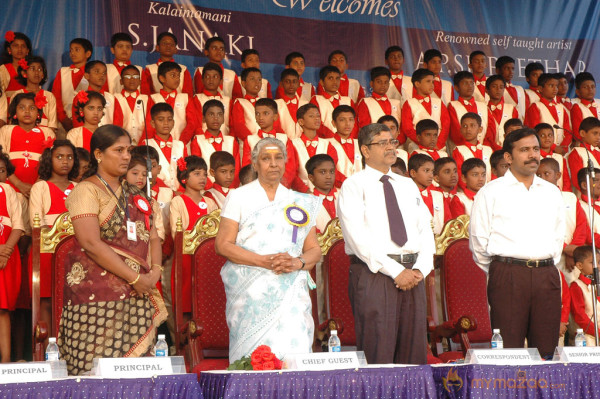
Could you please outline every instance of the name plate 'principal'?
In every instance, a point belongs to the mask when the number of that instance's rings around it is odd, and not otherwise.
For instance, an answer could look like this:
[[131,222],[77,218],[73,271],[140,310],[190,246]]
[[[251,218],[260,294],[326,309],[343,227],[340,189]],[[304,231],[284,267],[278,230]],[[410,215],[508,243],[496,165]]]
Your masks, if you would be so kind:
[[98,358],[94,359],[95,369],[95,375],[107,378],[149,378],[158,375],[164,375],[173,374],[173,369],[170,357],[141,357],[139,358]]
[[29,363],[13,363],[0,365],[0,383],[14,383],[31,382],[48,381],[53,379],[51,364],[48,362],[33,362]]
[[537,349],[535,348],[515,348],[511,349],[469,349],[464,363],[477,364],[500,365],[519,365],[534,364],[540,362],[541,358]]
[[357,368],[361,366],[356,352],[314,352],[316,353],[298,354],[292,357],[288,363],[288,369],[307,370],[325,370],[342,369]]
[[554,355],[553,360],[557,361],[575,363],[600,363],[600,347],[557,347]]

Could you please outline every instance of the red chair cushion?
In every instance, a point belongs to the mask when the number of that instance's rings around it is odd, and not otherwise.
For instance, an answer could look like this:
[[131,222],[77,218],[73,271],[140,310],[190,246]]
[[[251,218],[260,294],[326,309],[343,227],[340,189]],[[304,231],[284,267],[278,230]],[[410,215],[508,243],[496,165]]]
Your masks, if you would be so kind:
[[340,320],[343,325],[343,332],[338,335],[343,346],[356,346],[356,339],[353,314],[348,294],[350,258],[345,252],[345,245],[344,240],[339,240],[332,245],[325,258],[323,266],[329,271],[328,280],[328,299],[328,318],[335,318]]
[[217,359],[207,358],[203,360],[193,368],[192,373],[200,374],[203,371],[222,370],[226,370],[229,365],[229,359]]
[[69,236],[61,241],[57,246],[52,257],[53,276],[52,287],[52,303],[53,325],[50,332],[51,336],[57,337],[62,311],[64,294],[65,274],[66,276],[65,268],[72,266],[66,264],[66,257],[70,258],[70,254],[74,251],[73,247],[76,242],[75,240],[75,236]]

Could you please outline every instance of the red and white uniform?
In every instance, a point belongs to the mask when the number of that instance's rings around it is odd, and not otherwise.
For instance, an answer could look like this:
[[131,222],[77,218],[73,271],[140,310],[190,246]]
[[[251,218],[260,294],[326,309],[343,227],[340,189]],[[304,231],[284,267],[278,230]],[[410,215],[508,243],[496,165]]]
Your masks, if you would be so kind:
[[[149,99],[148,95],[140,94],[139,89],[132,93],[122,90],[121,92],[115,95],[115,105],[114,109],[113,122],[115,125],[123,127],[130,134],[133,143],[139,142],[140,138],[145,135],[144,128],[145,124],[144,113],[149,113],[148,104]],[[137,104],[140,99],[143,104]]]
[[517,110],[520,119],[523,120],[525,116],[526,108],[526,104],[525,93],[523,87],[506,82],[504,94],[504,101],[506,104],[510,104],[514,105]]
[[[21,206],[14,189],[9,185],[5,183],[0,183],[0,244],[6,243],[13,229],[24,230]],[[15,309],[21,285],[21,261],[18,248],[12,251],[12,253],[4,268],[0,270],[0,309],[11,311]]]
[[329,139],[330,145],[328,153],[334,160],[334,163],[336,167],[336,177],[335,185],[340,188],[344,180],[363,169],[362,162],[362,157],[357,139],[349,138],[345,139],[336,134],[334,137]]
[[526,102],[526,110],[534,103],[539,102],[541,98],[541,96],[539,92],[537,87],[534,88],[530,86],[530,88],[526,89],[524,89]]
[[[454,98],[454,89],[452,83],[446,80],[441,79],[440,75],[434,76],[434,92],[430,95],[434,98],[441,99],[446,107]],[[412,95],[416,94],[414,91]]]
[[251,152],[258,142],[262,139],[267,137],[276,138],[283,142],[286,146],[287,158],[284,175],[281,182],[285,187],[290,188],[291,186],[297,178],[297,169],[296,152],[293,146],[292,141],[288,139],[287,135],[283,133],[279,133],[274,129],[268,132],[265,132],[259,129],[257,134],[248,136],[243,142],[242,159],[241,167],[243,167],[251,163]]
[[437,123],[440,129],[436,148],[442,149],[446,146],[446,142],[449,133],[450,121],[449,115],[446,107],[440,99],[429,96],[423,97],[417,95],[412,98],[407,100],[402,107],[400,131],[398,138],[402,144],[409,137],[414,143],[418,142],[416,134],[416,124],[423,119],[432,119]]
[[491,171],[490,158],[493,152],[492,148],[488,146],[479,144],[480,145],[464,144],[465,145],[460,145],[455,148],[452,153],[452,158],[456,161],[457,169],[460,175],[462,165],[467,159],[474,158],[478,158],[484,161],[486,168],[486,182],[491,181]]
[[489,146],[496,150],[501,149],[503,144],[505,135],[504,128],[504,123],[510,119],[519,117],[518,112],[514,105],[505,103],[503,98],[497,105],[488,102],[489,118],[489,128],[486,132],[486,136],[484,140],[484,144]]
[[0,65],[0,88],[3,93],[6,93],[6,96],[9,98],[13,97],[15,91],[26,88],[15,79],[19,74],[11,62],[6,64]]
[[258,98],[247,95],[245,97],[234,100],[230,116],[230,134],[240,140],[242,140],[251,135],[255,135],[260,129],[256,121],[255,110],[255,104]]
[[[151,194],[153,199],[156,203],[161,211],[162,215],[163,226],[166,232],[170,231],[169,218],[170,208],[170,204],[173,198],[174,194],[173,190],[166,185],[161,179],[157,178],[155,185],[151,189]],[[165,241],[169,241],[169,237],[165,237]]]
[[5,94],[6,93],[0,93],[0,120],[4,121],[6,124],[8,121],[8,100]]
[[[304,81],[300,76],[300,85],[297,90],[297,94],[301,100],[306,101],[304,102],[309,102],[312,97],[316,95],[315,88],[311,83]],[[280,99],[284,98],[285,94],[282,86],[277,86],[275,98]]]
[[409,155],[408,157],[408,152],[400,148],[397,148],[396,150],[396,154],[397,158],[399,158],[403,160],[406,166],[408,165],[408,161]]
[[489,100],[489,96],[486,91],[486,85],[487,77],[483,74],[481,78],[474,76],[475,88],[475,90],[473,96],[475,99],[475,101],[482,102],[486,104],[487,104]]
[[[114,95],[122,92],[123,88],[121,81],[121,73],[125,66],[131,65],[131,61],[123,62],[115,60],[112,62],[114,63],[106,64],[107,70],[107,81],[108,91]],[[141,79],[143,71],[142,66],[134,65],[138,70]]]
[[277,122],[283,131],[290,139],[300,137],[302,130],[298,124],[296,115],[298,108],[307,103],[307,101],[303,100],[297,95],[293,98],[289,98],[283,93],[281,97],[275,100],[278,107],[278,114],[279,116]]
[[388,98],[401,101],[401,107],[407,99],[412,98],[413,94],[413,87],[412,82],[410,76],[405,76],[403,71],[399,74],[391,74],[390,84],[389,88],[386,94]]
[[219,208],[222,208],[227,197],[230,192],[235,189],[231,188],[226,188],[214,182],[212,186],[208,191],[211,197],[216,203]]
[[[349,78],[345,73],[341,75],[340,81],[340,85],[338,91],[341,96],[348,97],[356,104],[365,97],[364,89],[363,89],[358,80]],[[317,88],[317,95],[324,95],[326,94],[320,82]]]
[[76,147],[83,148],[90,152],[90,143],[93,132],[83,126],[78,127],[74,128],[67,132],[66,138]]
[[[210,132],[205,132],[194,136],[191,142],[191,154],[199,156],[206,160],[207,164],[209,163],[210,157],[215,151],[225,151],[233,155],[235,162],[235,175],[236,177],[232,186],[236,187],[238,183],[238,177],[240,166],[240,157],[238,140],[231,136],[225,136],[221,131],[218,136],[213,136]],[[214,183],[214,178],[209,175],[208,177],[211,183]]]
[[[348,105],[354,108],[356,104],[347,96],[343,96],[338,93],[332,96],[324,92],[322,95],[316,95],[309,101],[318,107],[321,117],[322,124],[318,131],[319,136],[326,138],[334,137],[336,130],[332,123],[332,115],[335,108],[340,105]],[[355,131],[358,132],[357,124],[350,137],[355,137]]]
[[562,97],[557,95],[555,99],[558,103],[562,104],[566,109],[570,111],[572,109],[573,103],[572,99],[567,97]]
[[152,126],[151,121],[151,110],[153,105],[159,103],[167,103],[173,108],[174,114],[174,126],[171,132],[172,137],[176,140],[180,140],[187,144],[194,134],[197,127],[194,122],[197,121],[196,109],[191,101],[189,101],[190,97],[186,94],[177,91],[167,92],[161,89],[159,93],[152,94],[148,101],[148,110],[146,114],[146,125],[148,130],[149,138],[154,136],[155,130]]
[[600,114],[599,112],[600,108],[600,99],[594,99],[594,101],[590,101],[582,99],[574,99],[570,112],[572,124],[573,132],[576,138],[581,139],[579,132],[579,128],[582,120],[588,117],[592,117],[599,118]]
[[482,144],[487,132],[490,118],[488,109],[485,103],[476,101],[474,97],[468,100],[459,97],[457,101],[451,101],[448,105],[448,112],[450,119],[450,139],[457,145],[464,144],[464,139],[461,133],[461,127],[460,120],[466,113],[471,112],[480,116],[482,121],[482,131],[478,136],[478,143]]
[[[104,109],[104,114],[100,121],[99,126],[113,124],[115,99],[113,95],[107,91],[102,91],[98,92],[105,98],[106,103]],[[73,127],[83,126],[84,121],[79,121],[77,117],[73,117]],[[72,116],[78,112],[74,104],[72,104]]]
[[[195,126],[201,126],[202,131],[206,131],[206,125],[203,120],[203,107],[206,102],[213,99],[221,102],[224,107],[224,122],[221,128],[221,132],[225,135],[230,135],[230,129],[229,125],[230,121],[230,113],[232,102],[230,98],[219,93],[215,95],[207,91],[204,91],[194,96],[192,101],[195,108],[196,117]],[[195,134],[198,134],[197,128]]]
[[589,151],[594,168],[600,168],[600,148],[587,144],[583,144],[583,146],[575,147],[568,153],[567,158],[568,169],[571,180],[572,186],[581,192],[577,179],[577,175],[580,169],[587,167],[588,161],[588,151]]
[[[565,209],[565,225],[566,223],[564,246],[571,245],[580,246],[586,243],[589,230],[586,215],[576,195],[571,192],[562,191],[562,195]],[[557,266],[563,273],[568,283],[571,283],[577,276],[576,270],[570,271],[566,269],[566,260],[564,252]]]
[[18,125],[5,125],[0,130],[0,145],[2,145],[3,151],[8,154],[12,164],[15,166],[15,176],[24,183],[33,184],[38,180],[38,170],[39,160],[46,147],[43,143],[49,138],[55,139],[55,134],[51,129],[42,127],[34,127],[30,131],[26,131]]
[[542,97],[540,101],[533,104],[527,109],[525,116],[524,124],[532,128],[541,123],[547,123],[552,126],[556,124],[562,127],[564,129],[557,129],[553,128],[554,134],[555,144],[563,146],[566,146],[570,144],[572,140],[570,120],[569,117],[569,113],[563,105],[548,100]]
[[73,65],[66,67],[62,67],[58,72],[53,83],[52,92],[56,99],[58,120],[62,123],[67,118],[72,118],[72,105],[75,95],[80,91],[86,91],[88,88],[88,82],[84,77],[84,68],[78,68]]
[[157,136],[147,140],[143,140],[139,145],[148,145],[156,149],[159,155],[159,164],[161,167],[161,171],[157,176],[169,187],[176,192],[180,185],[177,179],[177,160],[188,155],[187,150],[182,142],[171,137],[167,140],[164,140]]
[[558,184],[561,191],[571,191],[571,182],[569,174],[569,170],[566,159],[560,154],[554,152],[556,145],[553,145],[550,152],[546,152],[540,148],[540,154],[542,158],[552,158],[556,160],[559,164],[560,172],[562,176]]
[[308,174],[305,167],[306,162],[313,156],[317,154],[329,154],[330,152],[329,148],[331,145],[329,140],[321,138],[317,136],[312,139],[310,139],[303,134],[300,137],[290,140],[294,148],[296,164],[297,177],[292,185],[292,188],[301,192],[309,192],[313,190],[314,186],[308,178]]
[[[223,95],[232,98],[234,84],[237,79],[237,75],[233,70],[224,68],[223,64],[219,64],[223,73],[223,78],[221,84],[219,88],[219,92]],[[203,67],[197,67],[194,73],[194,86],[196,93],[202,93],[204,90],[202,79],[202,75]]]
[[[234,99],[244,97],[246,94],[246,89],[242,86],[241,81],[241,77],[236,76],[232,92],[232,98]],[[267,79],[262,78],[261,84],[261,88],[258,94],[258,98],[272,98],[272,91],[271,86]]]
[[[42,109],[43,113],[42,118],[38,126],[43,127],[47,127],[53,129],[57,129],[58,127],[57,109],[56,100],[55,96],[51,92],[41,89],[48,103]],[[11,99],[18,94],[23,93],[28,93],[27,89],[19,89],[13,93]],[[1,113],[2,106],[0,106],[0,115],[7,116]],[[0,101],[2,101],[1,97]],[[0,116],[0,120],[2,117]]]
[[[586,342],[586,346],[595,346],[595,324],[593,318],[593,301],[591,285],[592,281],[581,273],[580,276],[572,282],[569,288],[571,300],[571,314],[576,324],[577,328],[583,329],[584,331]],[[600,306],[600,302],[597,297],[597,306]]]
[[[164,61],[160,60],[157,63],[146,65],[142,73],[140,91],[144,94],[149,95],[157,93],[163,87],[158,78],[158,66]],[[180,83],[177,89],[178,92],[188,94],[191,98],[194,94],[193,86],[190,73],[185,65],[179,64],[181,68]],[[174,58],[168,61],[175,62]]]
[[[593,205],[594,218],[593,216],[594,223],[592,227],[595,242],[600,242],[600,200],[594,200]],[[581,198],[579,202],[584,212],[588,224],[586,224],[590,227],[591,223],[589,216],[589,205],[590,201],[586,195],[582,193]],[[591,235],[589,235],[589,229],[586,233],[586,244],[591,244]]]
[[448,155],[445,151],[428,148],[418,144],[418,149],[415,149],[412,153],[411,151],[410,157],[411,157],[416,154],[424,154],[430,156],[434,161],[439,159],[443,157],[447,157]]
[[444,198],[444,196],[441,192],[437,191],[432,188],[428,188],[420,192],[421,196],[425,204],[428,208],[432,216],[434,234],[440,234],[446,222],[451,219],[451,213],[447,202]]
[[357,112],[359,129],[371,123],[376,123],[379,118],[386,115],[392,115],[400,125],[401,113],[401,101],[399,100],[391,99],[386,96],[381,96],[373,92],[372,97],[365,97],[358,105]]
[[336,209],[338,192],[335,187],[330,190],[330,193],[324,194],[315,188],[312,193],[317,196],[323,199],[322,204],[318,212],[316,220],[316,227],[318,232],[323,233],[327,225],[330,221],[336,217]]
[[451,199],[450,203],[450,207],[452,218],[456,218],[461,215],[465,214],[470,216],[471,210],[474,200],[476,193],[466,188],[463,188],[463,191],[458,191],[456,195]]

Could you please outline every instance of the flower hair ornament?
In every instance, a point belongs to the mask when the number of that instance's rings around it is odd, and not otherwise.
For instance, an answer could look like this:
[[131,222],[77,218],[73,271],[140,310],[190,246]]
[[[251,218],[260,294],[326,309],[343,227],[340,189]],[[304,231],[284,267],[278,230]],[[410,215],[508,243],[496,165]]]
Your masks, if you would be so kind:
[[40,110],[44,108],[48,102],[43,90],[39,90],[34,99],[35,106]]
[[26,59],[25,58],[18,60],[18,64],[24,71],[28,70],[29,66]]
[[182,157],[180,157],[177,161],[177,166],[180,171],[185,171],[187,168],[187,164],[184,158]]
[[10,43],[12,43],[13,42],[15,38],[15,34],[14,32],[9,30],[5,34],[5,40]]
[[74,99],[74,101],[78,106],[82,106],[88,103],[89,100],[87,92],[82,90],[78,92]]

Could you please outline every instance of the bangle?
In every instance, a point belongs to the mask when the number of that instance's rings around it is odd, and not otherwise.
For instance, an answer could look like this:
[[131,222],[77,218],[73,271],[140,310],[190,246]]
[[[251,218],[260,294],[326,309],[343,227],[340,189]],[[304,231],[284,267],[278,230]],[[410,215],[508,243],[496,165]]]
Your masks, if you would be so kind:
[[164,272],[164,267],[162,265],[158,264],[154,263],[156,264],[152,264],[151,267],[154,268],[152,267],[157,266],[161,272],[161,273]]
[[133,281],[128,283],[128,284],[132,286],[136,284],[139,280],[141,275],[142,274],[138,273],[136,278]]
[[300,270],[304,269],[304,268],[306,264],[306,263],[302,256],[299,256],[298,258],[301,262],[302,264],[302,268],[301,266]]

